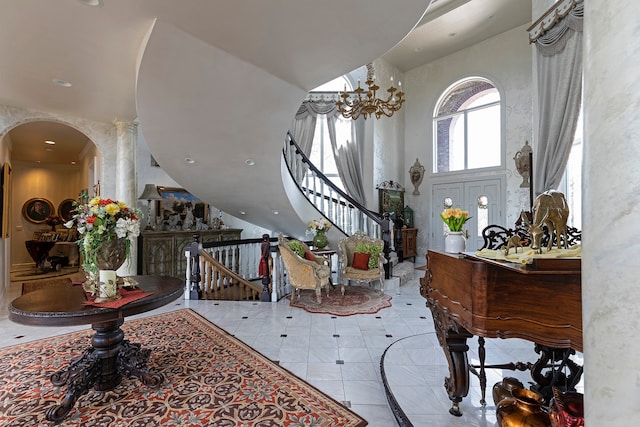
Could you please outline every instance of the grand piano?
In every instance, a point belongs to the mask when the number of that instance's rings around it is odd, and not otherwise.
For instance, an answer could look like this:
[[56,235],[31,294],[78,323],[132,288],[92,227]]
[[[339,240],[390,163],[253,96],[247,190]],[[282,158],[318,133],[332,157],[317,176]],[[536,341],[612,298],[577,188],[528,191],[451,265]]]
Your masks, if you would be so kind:
[[438,338],[448,362],[450,376],[445,379],[445,388],[452,403],[451,414],[460,416],[459,404],[468,393],[470,372],[477,373],[476,366],[470,366],[467,356],[467,340],[473,336],[480,336],[480,384],[486,389],[486,377],[484,371],[484,338],[520,338],[533,342],[540,357],[536,363],[511,363],[499,366],[510,369],[531,370],[532,377],[537,384],[532,387],[535,391],[548,392],[557,381],[570,390],[576,386],[583,369],[570,359],[571,354],[582,351],[581,259],[534,259],[533,263],[527,265],[481,258],[471,253],[454,254],[429,250],[426,256],[427,262],[425,276],[420,279],[420,290],[432,314]]

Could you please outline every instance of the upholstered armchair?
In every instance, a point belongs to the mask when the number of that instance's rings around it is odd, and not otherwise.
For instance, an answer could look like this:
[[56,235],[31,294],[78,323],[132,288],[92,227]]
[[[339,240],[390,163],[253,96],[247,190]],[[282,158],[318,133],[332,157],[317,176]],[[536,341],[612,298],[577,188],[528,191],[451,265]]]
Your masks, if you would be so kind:
[[338,246],[338,251],[342,285],[341,291],[344,296],[345,284],[349,285],[352,280],[360,283],[365,282],[369,284],[375,281],[380,281],[380,292],[382,293],[384,289],[384,265],[387,261],[383,255],[384,242],[380,239],[369,237],[361,231],[357,231],[352,235],[340,240]]
[[312,253],[307,245],[298,240],[289,240],[279,235],[278,243],[281,258],[288,275],[289,282],[292,288],[292,294],[291,301],[295,301],[299,296],[300,289],[315,289],[318,304],[322,303],[321,289],[326,288],[327,296],[329,291],[330,278],[331,272],[329,267],[324,264],[324,258],[316,256]]

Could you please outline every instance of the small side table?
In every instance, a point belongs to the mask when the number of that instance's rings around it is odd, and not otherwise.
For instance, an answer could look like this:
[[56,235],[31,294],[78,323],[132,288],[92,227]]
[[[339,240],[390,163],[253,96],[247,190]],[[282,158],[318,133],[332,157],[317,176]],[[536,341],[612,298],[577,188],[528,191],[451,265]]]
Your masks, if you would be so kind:
[[333,280],[332,275],[333,277],[332,261],[332,257],[337,253],[336,250],[330,249],[317,249],[311,250],[312,253],[323,258],[325,263],[329,267],[331,274],[329,279],[331,287],[334,287]]

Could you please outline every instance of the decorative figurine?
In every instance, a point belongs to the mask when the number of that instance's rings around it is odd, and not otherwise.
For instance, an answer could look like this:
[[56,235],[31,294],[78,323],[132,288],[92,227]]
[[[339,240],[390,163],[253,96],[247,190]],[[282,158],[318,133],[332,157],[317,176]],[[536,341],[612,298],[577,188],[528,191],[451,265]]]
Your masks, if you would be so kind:
[[[535,199],[533,207],[533,220],[530,222],[524,213],[521,213],[521,218],[528,229],[532,241],[531,248],[538,251],[538,253],[542,253],[541,242],[544,233],[543,226],[547,227],[550,236],[547,248],[547,251],[551,250],[555,238],[558,249],[562,248],[567,249],[568,245],[567,225],[566,224],[569,214],[569,209],[564,194],[556,191],[551,190],[541,194]],[[563,237],[561,244],[561,236]]]
[[520,188],[528,188],[530,185],[530,172],[531,168],[530,161],[530,153],[532,153],[532,149],[527,141],[525,141],[525,145],[515,154],[514,159],[516,166],[517,172],[522,176],[523,180],[521,184],[520,183]]
[[417,157],[414,164],[409,170],[411,182],[414,187],[413,195],[420,195],[418,188],[421,183],[423,179],[425,170],[424,166],[420,164],[420,163]]

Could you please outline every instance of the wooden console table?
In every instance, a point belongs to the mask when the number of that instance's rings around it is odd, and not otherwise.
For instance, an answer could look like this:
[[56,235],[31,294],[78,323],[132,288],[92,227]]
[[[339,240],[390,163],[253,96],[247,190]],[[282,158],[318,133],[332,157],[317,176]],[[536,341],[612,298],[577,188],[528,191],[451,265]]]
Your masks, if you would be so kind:
[[[445,379],[445,388],[453,405],[449,412],[460,416],[459,403],[468,394],[470,367],[467,356],[468,347],[466,340],[474,335],[479,336],[480,347],[479,354],[481,363],[480,384],[485,387],[483,337],[498,338],[519,338],[534,342],[541,351],[540,359],[532,367],[532,377],[539,385],[543,383],[539,370],[557,356],[556,350],[582,350],[581,259],[537,259],[530,266],[481,258],[471,253],[453,254],[429,250],[427,256],[427,263],[424,277],[420,279],[420,293],[426,300],[433,317],[437,336],[448,363],[450,376]],[[571,374],[568,382],[578,382],[582,369],[564,361]]]
[[86,349],[81,356],[71,361],[68,367],[53,374],[50,379],[55,386],[68,385],[66,395],[60,403],[46,410],[46,417],[49,421],[58,422],[64,419],[73,407],[78,398],[92,388],[98,391],[106,391],[115,388],[121,381],[123,376],[136,377],[146,386],[158,387],[164,380],[163,375],[148,373],[147,361],[150,356],[150,351],[124,339],[124,332],[120,329],[125,317],[145,312],[165,305],[183,295],[184,291],[184,281],[167,277],[133,276],[138,283],[139,288],[152,294],[116,309],[84,305],[86,296],[81,285],[64,284],[48,286],[26,294],[13,300],[9,306],[9,319],[17,323],[42,326],[62,326],[90,324],[95,332],[91,340],[91,346]]
[[186,271],[185,247],[194,241],[193,235],[198,233],[201,237],[201,243],[215,242],[241,239],[242,229],[219,229],[221,230],[185,231],[142,231],[139,237],[138,268],[138,274],[147,275],[164,275],[181,279],[185,279]]

